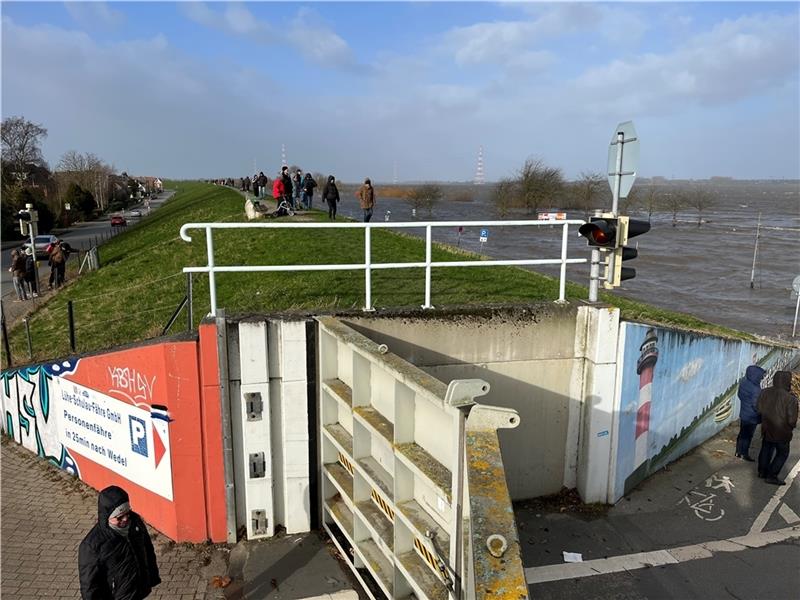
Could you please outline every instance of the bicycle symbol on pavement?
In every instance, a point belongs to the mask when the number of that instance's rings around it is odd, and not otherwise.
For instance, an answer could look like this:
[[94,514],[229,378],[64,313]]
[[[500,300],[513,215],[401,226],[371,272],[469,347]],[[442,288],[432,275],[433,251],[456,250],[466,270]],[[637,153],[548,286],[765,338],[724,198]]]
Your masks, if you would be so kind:
[[[716,493],[692,490],[679,501],[678,504],[686,503],[694,512],[697,517],[703,520],[711,522],[717,521],[723,518],[725,514],[725,510],[715,505],[715,499],[718,497]],[[714,475],[705,481],[705,487],[713,489],[723,489],[726,493],[730,494],[735,486],[728,476],[722,476]]]

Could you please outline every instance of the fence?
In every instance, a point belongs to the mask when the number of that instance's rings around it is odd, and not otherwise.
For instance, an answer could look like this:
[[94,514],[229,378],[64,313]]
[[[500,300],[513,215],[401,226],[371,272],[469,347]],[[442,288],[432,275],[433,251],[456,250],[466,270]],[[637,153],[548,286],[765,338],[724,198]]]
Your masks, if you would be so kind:
[[[186,267],[182,270],[186,273],[208,273],[209,279],[211,316],[215,316],[217,312],[216,286],[215,281],[216,273],[227,272],[280,272],[365,270],[365,311],[373,311],[371,293],[371,271],[382,269],[425,268],[425,299],[422,308],[427,309],[433,308],[431,301],[431,272],[433,267],[523,266],[556,264],[560,265],[559,288],[559,302],[565,302],[566,270],[567,264],[587,263],[586,258],[567,258],[568,233],[570,225],[581,226],[585,221],[578,220],[552,221],[511,220],[505,221],[471,222],[449,221],[440,222],[356,223],[187,223],[180,228],[180,237],[187,242],[193,241],[186,231],[194,229],[206,230],[207,266]],[[364,263],[338,264],[259,265],[246,266],[236,265],[217,265],[215,261],[213,235],[214,229],[364,229]],[[560,258],[546,259],[432,261],[432,229],[436,227],[538,227],[556,225],[562,227]],[[425,228],[425,262],[413,262],[372,263],[371,229],[408,229]]]

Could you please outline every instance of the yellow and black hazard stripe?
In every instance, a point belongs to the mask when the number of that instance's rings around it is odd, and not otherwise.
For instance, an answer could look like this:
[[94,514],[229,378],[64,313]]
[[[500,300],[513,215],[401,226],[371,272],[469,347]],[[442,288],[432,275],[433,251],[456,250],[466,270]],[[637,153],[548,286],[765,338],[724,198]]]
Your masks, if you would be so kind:
[[339,461],[342,465],[352,476],[354,473],[354,469],[351,463],[343,453],[339,452],[338,457]]
[[414,546],[418,553],[430,567],[443,581],[447,582],[449,578],[445,568],[435,554],[428,549],[425,544],[422,543],[420,539],[415,537],[414,540]]
[[371,492],[371,497],[374,502],[389,519],[390,521],[394,522],[394,512],[390,505],[373,489]]

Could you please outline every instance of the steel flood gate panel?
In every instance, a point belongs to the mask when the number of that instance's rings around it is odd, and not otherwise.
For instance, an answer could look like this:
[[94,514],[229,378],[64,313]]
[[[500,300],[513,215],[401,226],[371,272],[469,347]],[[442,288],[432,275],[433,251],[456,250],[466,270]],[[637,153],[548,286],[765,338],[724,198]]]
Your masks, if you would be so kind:
[[332,317],[318,317],[319,333],[321,474],[324,525],[371,597],[385,598],[447,599],[455,590],[456,559],[457,522],[453,492],[461,411],[444,403],[447,386]]

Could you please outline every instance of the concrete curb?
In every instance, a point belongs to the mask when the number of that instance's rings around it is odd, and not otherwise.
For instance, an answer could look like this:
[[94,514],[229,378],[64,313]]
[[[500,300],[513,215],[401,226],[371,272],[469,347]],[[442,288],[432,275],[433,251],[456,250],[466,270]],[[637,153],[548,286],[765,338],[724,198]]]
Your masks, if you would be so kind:
[[299,600],[359,600],[358,594],[353,590],[343,590],[330,594],[326,594],[318,596],[304,598]]

